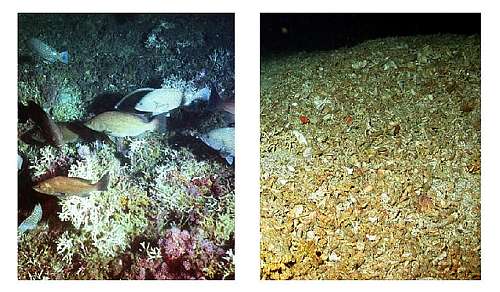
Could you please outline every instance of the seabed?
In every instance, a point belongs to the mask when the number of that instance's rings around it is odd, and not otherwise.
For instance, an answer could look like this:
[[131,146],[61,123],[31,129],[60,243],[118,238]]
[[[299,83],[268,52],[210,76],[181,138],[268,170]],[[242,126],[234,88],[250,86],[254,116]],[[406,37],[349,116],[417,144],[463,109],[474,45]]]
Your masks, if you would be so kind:
[[265,56],[261,62],[261,279],[481,279],[480,214],[480,133],[480,38],[476,36],[435,35],[371,40],[356,46],[332,51]]

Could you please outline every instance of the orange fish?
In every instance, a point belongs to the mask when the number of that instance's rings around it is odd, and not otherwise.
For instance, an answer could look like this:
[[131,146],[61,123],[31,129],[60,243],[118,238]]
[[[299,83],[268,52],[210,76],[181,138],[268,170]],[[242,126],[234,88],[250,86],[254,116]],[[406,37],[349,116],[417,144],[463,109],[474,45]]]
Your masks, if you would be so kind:
[[89,192],[98,191],[106,191],[108,187],[109,181],[109,173],[107,173],[96,183],[92,183],[91,181],[80,178],[74,177],[57,176],[43,181],[34,186],[33,189],[38,192],[59,197],[74,196],[87,196]]

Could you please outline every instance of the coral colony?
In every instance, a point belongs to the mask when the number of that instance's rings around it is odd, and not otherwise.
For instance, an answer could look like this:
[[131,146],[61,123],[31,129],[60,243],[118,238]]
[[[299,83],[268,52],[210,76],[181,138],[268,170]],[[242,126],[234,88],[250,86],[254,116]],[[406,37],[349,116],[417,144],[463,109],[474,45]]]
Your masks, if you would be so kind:
[[[232,119],[221,111],[208,109],[208,104],[217,98],[217,107],[234,95],[234,36],[232,15],[54,15],[20,14],[20,54],[27,62],[20,61],[19,96],[18,185],[18,279],[234,279],[234,167],[225,160],[234,158],[234,109]],[[83,41],[77,34],[66,31],[70,23],[92,31]],[[158,110],[148,108],[145,97],[168,105]],[[231,128],[230,134],[215,136],[213,130]],[[118,34],[110,33],[102,39],[99,33],[102,29],[115,30]],[[216,25],[220,38],[211,36]],[[213,60],[214,52],[226,52]],[[112,37],[126,32],[126,37]],[[160,81],[152,85],[147,80]]]

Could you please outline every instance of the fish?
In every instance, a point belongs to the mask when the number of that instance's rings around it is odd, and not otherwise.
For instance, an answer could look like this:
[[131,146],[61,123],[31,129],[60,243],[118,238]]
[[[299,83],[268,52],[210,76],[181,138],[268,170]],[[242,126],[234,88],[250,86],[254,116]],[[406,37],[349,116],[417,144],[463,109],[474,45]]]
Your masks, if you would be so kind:
[[235,127],[225,127],[223,128],[217,128],[199,136],[200,139],[207,145],[213,149],[219,151],[220,155],[226,160],[228,164],[232,165],[234,161],[235,153],[235,144],[234,140],[235,132]]
[[58,123],[58,127],[59,127],[63,136],[63,143],[65,144],[69,143],[73,143],[77,142],[80,138],[78,134],[73,131],[69,128],[67,123]]
[[29,114],[29,118],[40,128],[43,139],[49,144],[56,147],[60,147],[64,144],[63,139],[63,135],[60,129],[57,125],[55,121],[47,115],[47,114],[39,105],[32,101],[29,101],[26,110]]
[[129,136],[134,137],[142,134],[148,131],[163,130],[166,123],[163,116],[161,116],[148,121],[139,115],[125,112],[113,111],[109,111],[100,114],[88,121],[84,123],[85,126],[97,132],[103,132],[108,135],[115,137],[125,137]]
[[174,109],[175,109],[182,105],[184,97],[184,94],[181,90],[173,88],[159,88],[161,89],[156,89],[148,93],[139,101],[134,109],[145,112],[151,112],[153,116],[163,113],[167,113]]
[[34,53],[40,57],[45,61],[49,63],[53,63],[57,61],[61,62],[68,65],[69,59],[69,55],[67,51],[59,52],[41,40],[37,38],[31,38],[29,41],[29,46]]
[[[95,131],[87,127],[77,120],[72,122],[68,122],[56,123],[62,135],[62,144],[75,143],[79,141],[92,142],[98,140],[103,141],[109,144],[114,144],[108,136],[104,133]],[[21,135],[21,140],[28,144],[37,144],[44,145],[48,144],[47,140],[38,128],[34,128],[26,132]]]
[[71,177],[61,176],[53,177],[38,183],[32,188],[37,192],[58,197],[77,196],[87,196],[90,192],[99,191],[105,191],[108,189],[109,181],[109,173],[106,173],[97,183],[93,183],[89,180],[84,179],[76,177]]
[[18,152],[17,157],[17,163],[18,171],[21,170],[21,169],[23,165],[23,158]]
[[[62,136],[61,141],[62,144],[73,143],[78,141],[79,139],[78,135],[69,129],[68,128],[65,123],[56,123],[56,124],[60,131]],[[30,131],[25,134],[22,138],[26,143],[30,144],[33,142],[35,142],[43,144],[47,144],[48,142],[42,133],[36,129],[32,130],[34,131]]]
[[96,131],[89,128],[82,123],[78,121],[72,121],[74,122],[57,123],[63,135],[63,143],[74,143],[81,140],[85,142],[91,142],[99,140],[106,142],[110,144],[114,144],[113,143],[108,136],[101,132]]
[[149,88],[141,88],[133,91],[125,96],[115,105],[115,109],[118,109],[125,100],[140,97],[136,94],[147,92],[135,105],[134,109],[138,111],[151,113],[154,116],[166,113],[167,118],[169,116],[171,111],[180,107],[187,107],[201,101],[208,102],[210,94],[210,89],[206,87],[192,93],[187,93],[178,88],[165,87],[157,89]]
[[[142,92],[151,92],[155,90],[154,88],[139,88],[129,93],[122,98],[121,99],[114,107],[114,108],[118,110],[124,101],[131,98],[131,97],[136,95]],[[140,97],[139,95],[138,97]]]
[[208,102],[211,94],[211,90],[209,87],[205,87],[193,93],[184,95],[183,106],[185,107],[193,105],[199,102]]
[[31,214],[18,226],[18,230],[19,234],[22,234],[29,230],[35,229],[39,222],[41,221],[42,217],[42,209],[41,204],[37,204],[34,208]]

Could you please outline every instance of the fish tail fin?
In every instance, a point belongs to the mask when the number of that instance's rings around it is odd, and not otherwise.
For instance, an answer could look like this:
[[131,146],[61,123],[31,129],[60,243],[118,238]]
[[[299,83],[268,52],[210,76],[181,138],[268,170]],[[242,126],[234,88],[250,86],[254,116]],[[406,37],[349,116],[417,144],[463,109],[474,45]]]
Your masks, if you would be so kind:
[[68,64],[69,60],[69,53],[66,51],[64,51],[60,53],[59,56],[60,61],[65,64]]
[[232,165],[234,161],[234,156],[232,155],[227,155],[225,158],[225,159],[229,165]]
[[99,191],[106,191],[108,189],[109,181],[109,173],[108,171],[96,184],[96,190]]
[[166,132],[167,130],[167,118],[166,113],[162,113],[164,114],[157,115],[152,121],[154,128],[154,130],[156,130],[162,133]]
[[210,100],[211,93],[212,91],[209,87],[205,87],[199,90],[195,93],[195,100],[199,100],[207,102]]

